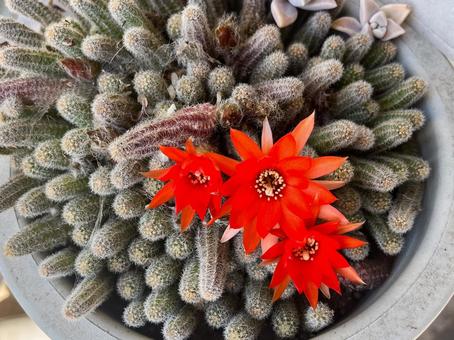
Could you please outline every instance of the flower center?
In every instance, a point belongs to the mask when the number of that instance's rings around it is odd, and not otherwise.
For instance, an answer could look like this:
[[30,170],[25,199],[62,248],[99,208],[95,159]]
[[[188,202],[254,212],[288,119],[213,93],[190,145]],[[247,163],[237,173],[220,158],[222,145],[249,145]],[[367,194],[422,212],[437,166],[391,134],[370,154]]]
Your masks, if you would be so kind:
[[316,254],[316,253],[319,248],[319,243],[312,237],[308,238],[307,238],[305,246],[297,248],[292,250],[292,256],[297,259],[304,261],[313,261],[314,257],[312,256]]
[[254,186],[258,193],[260,198],[266,197],[269,202],[273,197],[276,201],[278,198],[284,196],[280,193],[286,186],[284,179],[280,173],[274,170],[268,169],[261,172],[256,179]]
[[194,185],[200,185],[207,186],[210,180],[210,176],[206,176],[199,170],[198,170],[194,172],[189,172],[187,176],[188,176],[189,181]]

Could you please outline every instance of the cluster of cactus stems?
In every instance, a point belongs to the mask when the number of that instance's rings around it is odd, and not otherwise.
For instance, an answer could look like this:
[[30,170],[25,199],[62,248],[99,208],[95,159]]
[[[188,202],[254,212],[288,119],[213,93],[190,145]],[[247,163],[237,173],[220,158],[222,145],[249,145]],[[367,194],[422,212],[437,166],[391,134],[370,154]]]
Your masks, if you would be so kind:
[[[0,49],[0,153],[12,156],[16,174],[0,188],[0,211],[15,207],[17,214],[27,219],[27,225],[3,246],[5,255],[18,256],[43,251],[50,255],[39,265],[39,274],[48,279],[76,277],[75,287],[63,307],[64,317],[75,320],[96,309],[113,294],[128,302],[121,319],[128,327],[142,327],[148,323],[161,324],[164,339],[187,339],[203,324],[223,331],[225,339],[257,339],[268,319],[277,337],[287,338],[312,336],[349,311],[362,290],[377,288],[390,272],[389,257],[397,255],[405,244],[405,234],[411,230],[422,204],[424,181],[431,171],[427,162],[420,157],[414,134],[425,124],[424,112],[414,107],[427,90],[426,81],[406,74],[403,66],[394,60],[398,50],[392,42],[380,42],[360,33],[348,38],[329,30],[335,12],[314,12],[294,29],[279,30],[270,19],[268,5],[264,0],[65,0],[60,9],[32,0],[6,0],[9,10],[34,20],[42,27],[37,32],[10,18],[0,17],[0,38],[6,42]],[[355,236],[370,243],[344,252],[367,284],[360,290],[344,282],[343,295],[324,300],[313,311],[291,284],[274,305],[269,285],[272,269],[260,266],[260,250],[246,256],[239,233],[231,244],[218,243],[226,224],[220,222],[208,229],[196,221],[186,233],[181,233],[171,205],[148,211],[143,208],[162,185],[157,181],[143,178],[140,172],[169,164],[159,152],[159,145],[179,146],[190,137],[201,147],[234,156],[228,137],[229,128],[239,128],[256,138],[266,116],[277,135],[282,135],[315,110],[318,123],[303,153],[310,156],[341,155],[350,159],[326,179],[347,182],[346,186],[334,192],[338,199],[335,205],[352,221],[367,221]]]

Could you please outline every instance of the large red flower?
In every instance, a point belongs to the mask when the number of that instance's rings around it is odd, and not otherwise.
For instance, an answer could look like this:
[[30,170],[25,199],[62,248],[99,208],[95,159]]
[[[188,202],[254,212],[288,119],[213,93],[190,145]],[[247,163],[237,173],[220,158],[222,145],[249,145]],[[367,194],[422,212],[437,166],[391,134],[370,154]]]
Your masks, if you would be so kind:
[[175,209],[177,214],[182,213],[181,218],[181,226],[182,230],[187,229],[196,213],[203,221],[209,208],[211,213],[215,213],[220,209],[222,180],[220,171],[211,159],[197,152],[191,140],[186,141],[186,151],[181,150],[173,147],[160,147],[161,152],[177,163],[169,168],[154,170],[144,173],[144,176],[157,179],[166,182],[165,186],[156,194],[150,203],[146,208],[154,208],[165,203],[174,197],[175,199]]
[[[333,172],[345,162],[345,158],[337,157],[324,157],[314,158],[299,156],[305,145],[314,127],[314,114],[300,122],[292,132],[284,136],[273,145],[273,139],[270,127],[267,120],[264,121],[262,135],[261,148],[249,137],[241,131],[231,129],[231,139],[236,150],[242,161],[240,162],[218,154],[212,153],[208,154],[230,178],[223,186],[223,194],[228,198],[216,218],[230,213],[229,228],[226,232],[231,236],[236,233],[230,229],[237,229],[244,228],[244,245],[247,252],[252,252],[273,227],[280,225],[290,237],[299,233],[297,229],[305,226],[301,223],[290,223],[296,217],[305,218],[311,215],[311,205],[315,198],[322,207],[320,217],[329,220],[334,218],[346,222],[345,217],[330,205],[337,199],[329,190],[342,186],[343,182],[323,181],[316,181],[315,179]],[[222,237],[225,242],[229,237]]]
[[337,273],[357,284],[364,284],[360,277],[339,252],[339,250],[347,248],[354,248],[364,245],[365,242],[342,234],[359,228],[363,223],[343,225],[336,221],[332,221],[321,224],[309,226],[307,222],[305,228],[301,228],[299,236],[295,238],[288,238],[280,229],[272,232],[282,239],[262,255],[265,264],[278,262],[269,287],[275,289],[273,301],[277,300],[292,280],[299,293],[305,294],[311,306],[315,308],[318,302],[318,293],[319,289],[329,298],[329,287],[340,294],[340,288]]

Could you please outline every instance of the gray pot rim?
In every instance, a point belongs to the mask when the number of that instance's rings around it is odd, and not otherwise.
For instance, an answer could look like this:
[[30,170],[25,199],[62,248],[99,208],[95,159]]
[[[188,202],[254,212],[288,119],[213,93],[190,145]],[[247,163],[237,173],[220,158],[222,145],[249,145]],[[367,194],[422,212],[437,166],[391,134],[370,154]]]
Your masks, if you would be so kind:
[[[408,235],[404,256],[399,257],[387,282],[373,293],[350,317],[318,336],[317,339],[393,339],[413,339],[420,335],[436,317],[449,301],[454,291],[454,177],[450,172],[454,165],[454,69],[441,52],[421,35],[422,30],[410,25],[404,37],[399,40],[399,56],[409,74],[420,75],[430,81],[430,92],[422,105],[429,117],[426,128],[419,136],[425,158],[429,160],[433,169],[432,175],[428,182],[423,211],[418,218],[415,230]],[[63,280],[47,281],[39,277],[36,267],[40,260],[39,256],[27,256],[13,259],[0,256],[0,268],[4,279],[27,314],[53,339],[145,339],[145,337],[127,328],[104,313],[98,311],[77,322],[69,322],[63,319],[61,311],[64,300],[70,289],[69,283]],[[12,209],[0,215],[0,245],[4,243],[11,235],[19,230],[18,221]],[[0,163],[0,183],[4,183],[10,175],[9,163],[4,157]],[[348,0],[347,10],[357,14],[359,0]]]

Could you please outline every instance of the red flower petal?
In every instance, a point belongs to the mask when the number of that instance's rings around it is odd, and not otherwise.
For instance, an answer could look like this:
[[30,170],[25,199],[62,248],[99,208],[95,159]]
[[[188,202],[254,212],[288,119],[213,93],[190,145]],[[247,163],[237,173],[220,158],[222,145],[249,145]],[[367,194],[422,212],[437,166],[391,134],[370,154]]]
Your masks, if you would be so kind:
[[286,265],[283,259],[281,259],[278,263],[275,269],[269,286],[270,288],[274,288],[281,284],[283,280],[287,277]]
[[312,181],[317,184],[322,186],[328,190],[333,190],[338,189],[344,186],[345,186],[346,183],[343,181],[333,181],[317,180]]
[[184,151],[180,149],[174,147],[170,147],[162,146],[160,148],[161,152],[167,156],[169,158],[176,162],[183,162],[187,157],[187,153]]
[[305,174],[308,178],[313,179],[330,174],[341,166],[348,158],[337,157],[331,156],[326,156],[312,159],[312,166]]
[[261,238],[264,238],[269,232],[278,222],[280,218],[281,214],[281,206],[279,202],[275,200],[271,200],[270,202],[260,202],[260,207],[258,211],[257,218],[257,230]]
[[173,182],[169,182],[159,191],[155,195],[152,200],[147,207],[148,208],[155,208],[163,204],[171,199],[174,195],[174,184]]
[[337,272],[344,277],[350,281],[354,283],[359,284],[365,285],[366,283],[362,280],[353,267],[349,266],[349,267],[340,268],[336,269]]
[[272,301],[273,303],[279,299],[280,298],[290,282],[291,278],[288,276],[287,275],[284,279],[274,290]]
[[269,153],[270,157],[275,159],[280,160],[290,157],[292,157],[296,156],[296,143],[294,138],[291,134],[287,134],[276,142],[271,149]]
[[318,302],[318,290],[317,286],[313,283],[312,282],[308,282],[306,286],[305,294],[309,302],[309,303],[313,309],[316,309]]
[[150,178],[159,179],[167,174],[171,168],[167,168],[163,169],[160,169],[150,170],[146,172],[140,173],[145,177]]
[[254,252],[260,242],[260,237],[256,229],[256,223],[255,221],[249,225],[245,226],[244,225],[243,236],[243,243],[245,250],[247,254]]
[[232,142],[236,150],[240,157],[244,160],[250,158],[259,158],[264,156],[261,150],[254,140],[244,133],[238,130],[230,129],[230,134]]
[[311,134],[314,127],[314,123],[315,113],[312,113],[312,114],[298,124],[292,132],[291,132],[296,142],[296,154],[299,154],[303,149],[305,145]]
[[356,223],[344,225],[341,225],[338,227],[337,234],[344,234],[358,229],[365,223],[363,222],[359,222],[361,223]]
[[303,193],[308,196],[313,198],[317,197],[318,201],[319,204],[322,205],[326,204],[330,204],[336,201],[338,199],[331,192],[322,186],[317,184],[312,181],[309,181],[308,184],[307,188],[303,189]]
[[292,212],[292,213],[297,215],[303,218],[308,217],[312,214],[309,208],[308,202],[308,198],[302,193],[300,189],[295,188],[291,186],[287,186],[285,189],[284,196],[281,198],[282,206],[286,208]]
[[183,208],[181,216],[181,231],[185,231],[190,225],[195,215],[195,210],[190,207],[191,206],[185,206],[187,207]]
[[367,244],[367,242],[351,237],[343,235],[336,235],[335,238],[339,243],[342,249],[343,248],[355,248],[360,247],[366,244]]
[[323,234],[332,234],[338,231],[339,223],[338,221],[332,221],[321,224],[319,224],[309,229],[312,230],[313,230]]
[[284,242],[279,242],[273,246],[261,256],[261,259],[266,260],[272,260],[282,255],[284,251]]
[[194,154],[194,155],[196,154],[196,150],[193,143],[191,138],[188,138],[188,139],[185,144],[185,148],[188,153],[190,154]]
[[348,224],[349,222],[345,216],[338,210],[332,206],[327,204],[325,205],[320,206],[319,218],[323,220],[330,221],[340,221],[341,224]]
[[283,160],[279,162],[279,166],[286,172],[295,172],[297,173],[293,175],[299,174],[300,176],[306,171],[311,168],[312,161],[311,158],[307,157],[291,157]]
[[214,161],[216,165],[220,168],[220,170],[229,176],[233,176],[235,173],[236,167],[239,163],[238,161],[222,155],[216,153],[210,152],[204,154],[213,161]]
[[271,149],[273,145],[273,137],[271,129],[269,122],[267,118],[263,121],[262,133],[261,140],[262,151],[264,154],[268,154]]

